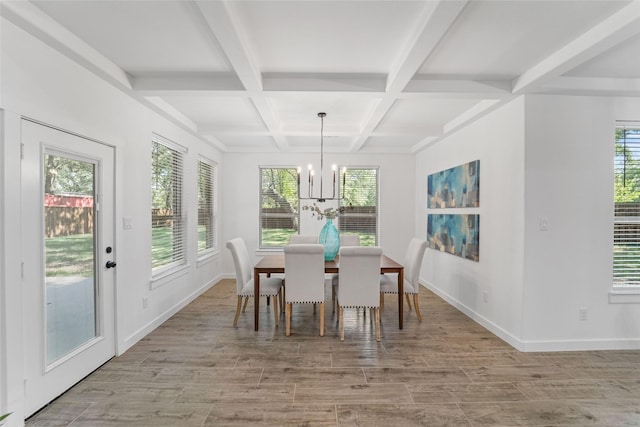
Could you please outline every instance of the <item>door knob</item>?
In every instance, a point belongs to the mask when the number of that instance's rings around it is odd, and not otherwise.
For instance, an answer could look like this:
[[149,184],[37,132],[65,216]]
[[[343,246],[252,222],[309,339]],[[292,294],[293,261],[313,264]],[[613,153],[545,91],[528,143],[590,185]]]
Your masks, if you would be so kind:
[[107,270],[108,268],[112,268],[116,267],[116,262],[112,261],[107,261],[105,266],[106,266]]

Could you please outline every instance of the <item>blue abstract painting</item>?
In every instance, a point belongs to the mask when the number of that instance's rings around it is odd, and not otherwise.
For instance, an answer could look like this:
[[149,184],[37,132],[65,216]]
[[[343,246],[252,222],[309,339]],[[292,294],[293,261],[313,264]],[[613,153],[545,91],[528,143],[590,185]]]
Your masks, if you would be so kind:
[[452,208],[479,207],[480,195],[480,182],[479,178],[480,172],[480,161],[476,160],[456,167],[437,172],[428,176],[428,186],[427,208]]
[[478,262],[479,260],[479,214],[429,214],[427,220],[427,239],[429,248],[452,254],[460,257]]

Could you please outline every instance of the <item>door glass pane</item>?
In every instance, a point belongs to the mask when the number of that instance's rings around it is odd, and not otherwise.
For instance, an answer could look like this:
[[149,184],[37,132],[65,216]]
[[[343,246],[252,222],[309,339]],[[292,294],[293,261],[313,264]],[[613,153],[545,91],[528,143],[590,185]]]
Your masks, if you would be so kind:
[[46,153],[44,157],[45,278],[47,363],[49,364],[68,354],[96,336],[95,251],[94,221],[95,217],[94,191],[95,185],[95,167],[93,163]]

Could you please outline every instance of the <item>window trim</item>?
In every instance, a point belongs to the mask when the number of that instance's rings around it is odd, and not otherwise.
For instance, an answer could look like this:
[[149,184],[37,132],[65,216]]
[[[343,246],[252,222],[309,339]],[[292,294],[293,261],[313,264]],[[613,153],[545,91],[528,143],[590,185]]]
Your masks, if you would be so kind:
[[[267,253],[281,251],[284,245],[282,246],[263,246],[262,239],[262,173],[263,169],[289,169],[293,171],[297,174],[298,167],[290,165],[258,165],[258,240],[258,244],[257,251]],[[297,224],[297,228],[296,231],[299,232],[300,226],[300,211],[299,186],[296,190],[296,200],[297,204],[296,208],[297,210],[295,216]]]
[[[213,246],[210,248],[206,248],[203,250],[198,250],[199,236],[196,240],[197,263],[201,264],[206,260],[210,258],[219,252],[219,242],[218,223],[217,219],[218,215],[218,193],[217,189],[218,175],[218,163],[202,155],[198,157],[197,170],[198,168],[197,177],[198,182],[197,186],[198,196],[200,190],[199,175],[201,162],[211,167],[211,173],[212,201],[211,199],[212,207],[211,217]],[[198,197],[197,206],[197,210],[196,233],[199,223],[199,199]]]
[[[375,245],[378,246],[380,245],[380,175],[381,167],[372,165],[340,165],[337,170],[342,171],[346,168],[347,172],[350,170],[367,169],[376,171],[376,214],[375,237]],[[342,172],[341,173],[339,183],[339,189],[340,201],[342,201],[343,187],[343,181]],[[340,225],[340,221],[343,214],[341,213],[339,216],[339,227]]]
[[[185,182],[185,161],[188,148],[156,133],[152,133],[151,143],[152,145],[151,150],[153,154],[153,144],[157,143],[166,147],[174,151],[180,155],[181,164],[180,179],[180,201],[181,213],[182,255],[181,259],[177,261],[173,261],[167,264],[155,267],[151,263],[151,277],[150,281],[151,289],[154,289],[167,283],[173,278],[186,273],[186,270],[190,265],[188,258],[188,237],[187,233],[188,227],[188,219],[186,205]],[[151,172],[151,178],[153,181],[153,169]],[[153,224],[151,224],[150,232],[152,232]],[[153,208],[153,203],[151,203],[151,211]],[[153,156],[151,164],[153,168]],[[153,248],[153,244],[151,244],[151,249]]]
[[[630,303],[640,303],[640,286],[636,285],[618,285],[613,283],[608,293],[609,304]],[[640,129],[640,121],[616,121],[614,130],[620,128],[627,127],[636,129]],[[616,219],[615,211],[616,203],[614,199],[613,203],[614,213],[612,222],[614,227],[613,236],[615,238],[615,227],[618,222]],[[613,173],[614,181],[616,176],[615,161],[615,145],[618,141],[614,139],[614,169]],[[613,280],[615,272],[615,265],[612,264],[612,272],[611,276]],[[612,250],[615,246],[615,240],[613,241]]]

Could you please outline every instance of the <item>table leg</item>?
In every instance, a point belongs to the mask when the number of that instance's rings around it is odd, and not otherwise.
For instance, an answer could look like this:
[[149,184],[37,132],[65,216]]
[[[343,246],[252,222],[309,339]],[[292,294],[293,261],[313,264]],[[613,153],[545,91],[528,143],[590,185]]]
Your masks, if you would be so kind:
[[258,332],[259,326],[259,312],[260,290],[260,283],[259,285],[260,276],[258,272],[254,269],[254,330]]
[[404,271],[402,267],[398,273],[398,301],[399,323],[399,329],[403,329],[403,311],[404,289]]

